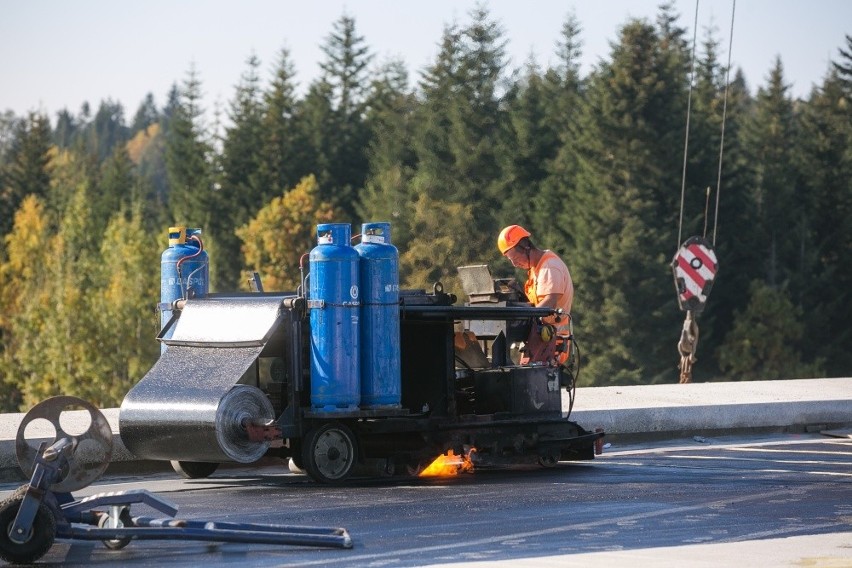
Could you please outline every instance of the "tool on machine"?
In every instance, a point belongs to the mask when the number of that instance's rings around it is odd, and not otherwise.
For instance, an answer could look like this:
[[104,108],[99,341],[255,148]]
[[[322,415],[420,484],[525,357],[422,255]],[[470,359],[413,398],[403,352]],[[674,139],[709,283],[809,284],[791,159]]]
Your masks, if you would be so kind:
[[694,30],[692,45],[691,71],[686,120],[678,234],[678,249],[671,263],[680,309],[686,313],[678,345],[680,355],[679,370],[679,383],[691,383],[693,366],[697,360],[696,355],[699,334],[697,318],[704,308],[718,269],[718,262],[715,250],[717,225],[718,221],[728,92],[736,4],[736,0],[732,4],[728,56],[722,114],[716,189],[714,221],[712,242],[706,238],[711,188],[707,186],[704,216],[704,231],[701,237],[693,236],[681,244],[685,198],[691,104],[695,73],[695,57],[699,2],[696,0]]
[[[0,504],[0,558],[11,563],[32,563],[48,552],[56,538],[93,541],[100,540],[110,549],[121,549],[134,540],[179,540],[351,548],[353,543],[346,529],[174,519],[178,506],[143,489],[95,494],[81,499],[76,498],[70,493],[91,485],[109,466],[112,449],[112,432],[107,420],[99,410],[84,400],[68,396],[58,396],[39,403],[26,414],[19,428],[16,440],[16,452],[20,467],[30,480]],[[67,434],[60,420],[61,411],[71,408],[83,408],[90,421],[88,429],[80,435]],[[53,427],[57,435],[52,443],[41,441],[36,448],[26,440],[26,429],[34,420],[47,420]],[[133,504],[144,505],[167,517],[132,516],[130,510]]]

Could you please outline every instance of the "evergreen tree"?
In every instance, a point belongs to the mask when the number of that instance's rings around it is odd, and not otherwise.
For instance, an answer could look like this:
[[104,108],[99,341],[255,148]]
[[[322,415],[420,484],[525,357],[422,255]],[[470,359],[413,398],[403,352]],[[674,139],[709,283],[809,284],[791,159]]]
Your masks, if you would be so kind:
[[402,61],[391,61],[379,69],[377,78],[373,83],[369,101],[367,119],[372,135],[369,149],[370,175],[362,192],[359,213],[364,220],[386,220],[392,222],[394,242],[398,248],[406,248],[412,237],[411,230],[413,201],[410,184],[417,161],[411,142],[415,125],[414,118],[418,102],[408,86],[408,73]]
[[[307,129],[312,130],[319,126],[326,126],[319,132],[313,132],[315,143],[314,150],[318,155],[318,174],[323,199],[331,201],[337,208],[341,209],[348,220],[356,222],[358,195],[367,177],[368,165],[366,151],[369,141],[369,130],[364,120],[366,100],[368,90],[367,71],[372,58],[364,38],[357,33],[354,17],[344,15],[334,23],[333,30],[322,46],[325,58],[320,65],[324,74],[314,86],[304,104],[313,103],[315,109],[309,111]],[[321,96],[326,100],[315,100]]]
[[847,50],[840,48],[840,61],[832,61],[832,68],[836,71],[838,79],[843,83],[848,93],[852,88],[852,35],[847,34],[845,37]]
[[93,231],[98,234],[102,234],[106,229],[107,224],[113,215],[120,212],[126,212],[130,210],[136,181],[133,164],[130,159],[126,145],[120,144],[114,150],[112,155],[101,164],[98,186],[92,201],[92,209],[94,214]]
[[[553,225],[553,210],[538,211],[536,204],[542,193],[542,186],[548,173],[549,160],[553,159],[559,147],[559,133],[548,119],[547,107],[550,102],[543,76],[535,63],[531,61],[527,66],[524,77],[507,96],[509,133],[498,155],[503,173],[501,183],[504,196],[499,225],[519,224],[531,230],[537,239],[542,236],[538,229]],[[552,208],[558,203],[551,203]]]
[[334,114],[331,102],[332,92],[332,86],[321,77],[310,85],[305,96],[298,106],[298,110],[295,120],[298,127],[299,136],[304,140],[307,150],[303,166],[316,176],[323,199],[331,200],[336,192],[332,187],[332,181],[331,165],[333,161],[333,140],[329,133],[334,133],[336,126]]
[[12,229],[13,215],[27,195],[43,197],[48,194],[50,179],[49,169],[51,145],[51,131],[49,121],[46,116],[30,112],[27,118],[18,122],[9,152],[8,164],[3,168],[2,183],[0,187],[0,235],[5,235]]
[[146,95],[135,114],[130,129],[130,137],[135,136],[138,132],[147,130],[152,125],[160,122],[160,113],[156,106],[153,94],[149,92]]
[[852,289],[852,268],[847,260],[852,246],[852,224],[848,221],[852,215],[852,105],[852,84],[845,82],[838,71],[830,74],[819,88],[814,90],[803,110],[800,133],[798,138],[797,164],[803,174],[805,192],[810,198],[812,209],[808,217],[809,238],[814,250],[808,255],[802,300],[803,318],[795,324],[805,329],[802,351],[824,360],[827,376],[846,376],[852,367],[852,355],[847,347],[852,339],[849,322],[852,317],[852,308],[846,291]]
[[8,157],[9,150],[11,149],[13,139],[15,138],[15,133],[19,119],[10,109],[0,113],[0,168],[6,164]]
[[[579,107],[583,93],[583,85],[579,71],[579,59],[581,55],[581,26],[574,15],[570,14],[563,25],[557,51],[558,64],[544,73],[542,91],[537,97],[541,99],[544,116],[539,128],[547,142],[541,146],[546,176],[541,182],[537,193],[531,196],[532,215],[530,221],[530,229],[540,244],[563,253],[570,248],[572,240],[573,211],[571,204],[571,195],[577,179],[577,155],[576,142],[579,136],[578,123]],[[510,224],[511,218],[506,217],[503,224]],[[558,137],[554,147],[552,136]]]
[[463,236],[451,232],[450,223],[445,224],[433,238],[445,236],[459,241],[459,254],[451,260],[453,266],[438,266],[439,271],[453,270],[457,266],[482,261],[483,250],[491,254],[499,228],[497,218],[498,206],[503,199],[498,149],[503,146],[506,118],[502,104],[503,72],[505,65],[504,42],[500,26],[492,21],[484,8],[478,8],[471,13],[472,22],[464,28],[446,27],[436,62],[426,72],[421,82],[424,101],[417,118],[417,126],[413,146],[417,154],[418,167],[411,184],[416,195],[430,197],[418,203],[449,202],[477,206],[477,211]]
[[802,364],[800,352],[796,347],[802,339],[803,329],[799,322],[802,317],[802,310],[793,304],[785,290],[770,286],[756,279],[750,287],[750,296],[747,311],[735,313],[734,326],[726,338],[726,348],[721,352],[720,365],[732,380],[770,380],[822,376],[819,364]]
[[686,48],[667,25],[658,30],[644,21],[630,21],[621,31],[618,43],[614,45],[611,61],[603,63],[590,79],[581,117],[582,137],[578,142],[578,179],[573,201],[574,247],[569,257],[577,291],[573,316],[588,360],[584,373],[593,384],[626,384],[675,380],[676,356],[672,356],[669,343],[660,341],[660,331],[680,329],[668,262],[676,227],[680,163],[676,149],[681,147],[686,104]]
[[169,126],[166,136],[166,167],[169,186],[169,212],[174,223],[190,226],[203,226],[209,222],[210,216],[211,186],[211,158],[212,148],[207,138],[203,120],[203,110],[200,105],[201,101],[201,83],[197,73],[192,66],[179,92],[179,101],[176,107],[167,113]]
[[106,100],[101,102],[93,120],[82,129],[80,134],[83,138],[86,150],[98,159],[99,164],[112,154],[116,146],[123,144],[129,139],[129,131],[124,121],[124,111],[121,103]]
[[239,226],[246,222],[263,203],[266,191],[265,187],[260,186],[261,152],[260,142],[263,137],[263,104],[258,72],[260,61],[253,54],[248,61],[248,69],[244,74],[229,109],[230,126],[225,129],[220,164],[222,169],[220,187],[216,196],[215,213],[210,216],[209,225],[218,245],[214,276],[220,290],[236,289],[239,273],[233,268],[242,265],[238,240],[234,231]]
[[462,291],[456,268],[460,259],[469,254],[467,236],[475,219],[474,205],[436,199],[422,193],[413,204],[412,229],[413,237],[409,245],[400,255],[400,280],[404,287],[431,290],[436,283],[441,282],[446,291]]
[[265,111],[262,120],[261,137],[261,162],[259,168],[259,187],[264,191],[262,202],[266,202],[275,195],[280,195],[288,188],[295,186],[301,177],[308,174],[305,136],[298,124],[298,101],[295,94],[295,72],[288,49],[281,49],[270,88],[264,94]]
[[752,117],[744,133],[754,177],[753,197],[757,208],[757,222],[760,240],[759,245],[764,260],[760,277],[771,287],[779,287],[785,284],[789,285],[793,300],[798,304],[802,266],[799,252],[806,237],[801,213],[804,202],[795,165],[793,142],[796,136],[793,105],[788,93],[789,86],[784,83],[783,68],[780,59],[776,59],[767,87],[758,90]]
[[63,109],[57,113],[56,127],[54,130],[53,139],[55,144],[60,148],[70,148],[78,135],[78,126],[75,118],[67,109]]

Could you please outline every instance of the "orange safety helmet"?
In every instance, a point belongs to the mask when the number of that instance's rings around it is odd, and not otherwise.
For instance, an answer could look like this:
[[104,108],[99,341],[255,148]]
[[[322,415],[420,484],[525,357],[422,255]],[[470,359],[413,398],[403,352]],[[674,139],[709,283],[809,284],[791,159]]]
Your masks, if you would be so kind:
[[501,253],[504,254],[518,244],[522,238],[529,237],[531,236],[530,232],[521,226],[519,225],[511,225],[504,228],[498,236],[497,245]]

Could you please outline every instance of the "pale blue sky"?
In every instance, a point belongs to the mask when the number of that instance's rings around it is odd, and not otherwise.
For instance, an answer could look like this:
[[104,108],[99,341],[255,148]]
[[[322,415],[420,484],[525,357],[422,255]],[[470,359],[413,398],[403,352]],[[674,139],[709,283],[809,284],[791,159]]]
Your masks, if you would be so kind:
[[[0,0],[0,112],[9,109],[20,115],[32,109],[48,113],[52,120],[62,107],[76,113],[85,100],[95,107],[104,98],[122,102],[129,122],[147,92],[152,92],[161,107],[172,84],[182,80],[193,63],[199,73],[208,111],[232,98],[250,53],[258,55],[267,80],[281,47],[288,47],[302,89],[317,76],[323,55],[320,46],[342,13],[354,16],[357,29],[375,54],[377,62],[400,57],[406,62],[412,83],[435,58],[444,25],[455,21],[465,25],[476,0],[239,0],[139,0],[133,3],[116,0]],[[742,68],[752,92],[765,83],[776,54],[781,56],[792,95],[804,98],[825,75],[831,59],[837,60],[838,48],[845,47],[845,34],[852,34],[852,0],[738,0],[733,43],[733,66]],[[661,0],[491,0],[484,3],[505,29],[511,68],[521,67],[532,53],[542,66],[552,62],[555,43],[568,13],[573,11],[582,26],[583,53],[581,70],[584,75],[602,58],[607,57],[618,30],[631,16],[654,19]],[[698,17],[699,41],[709,25],[715,27],[722,46],[721,61],[726,61],[732,0],[700,0]],[[691,40],[696,0],[676,0],[675,5]]]

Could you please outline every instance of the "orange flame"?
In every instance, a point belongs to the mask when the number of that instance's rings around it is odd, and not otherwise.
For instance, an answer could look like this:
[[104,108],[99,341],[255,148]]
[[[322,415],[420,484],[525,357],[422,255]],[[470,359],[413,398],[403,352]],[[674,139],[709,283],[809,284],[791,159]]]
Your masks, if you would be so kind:
[[465,455],[455,455],[452,449],[448,450],[447,455],[440,455],[427,467],[423,471],[419,473],[420,478],[429,476],[438,477],[443,477],[454,476],[461,472],[472,472],[474,468],[470,455],[475,452],[476,448],[471,448]]

